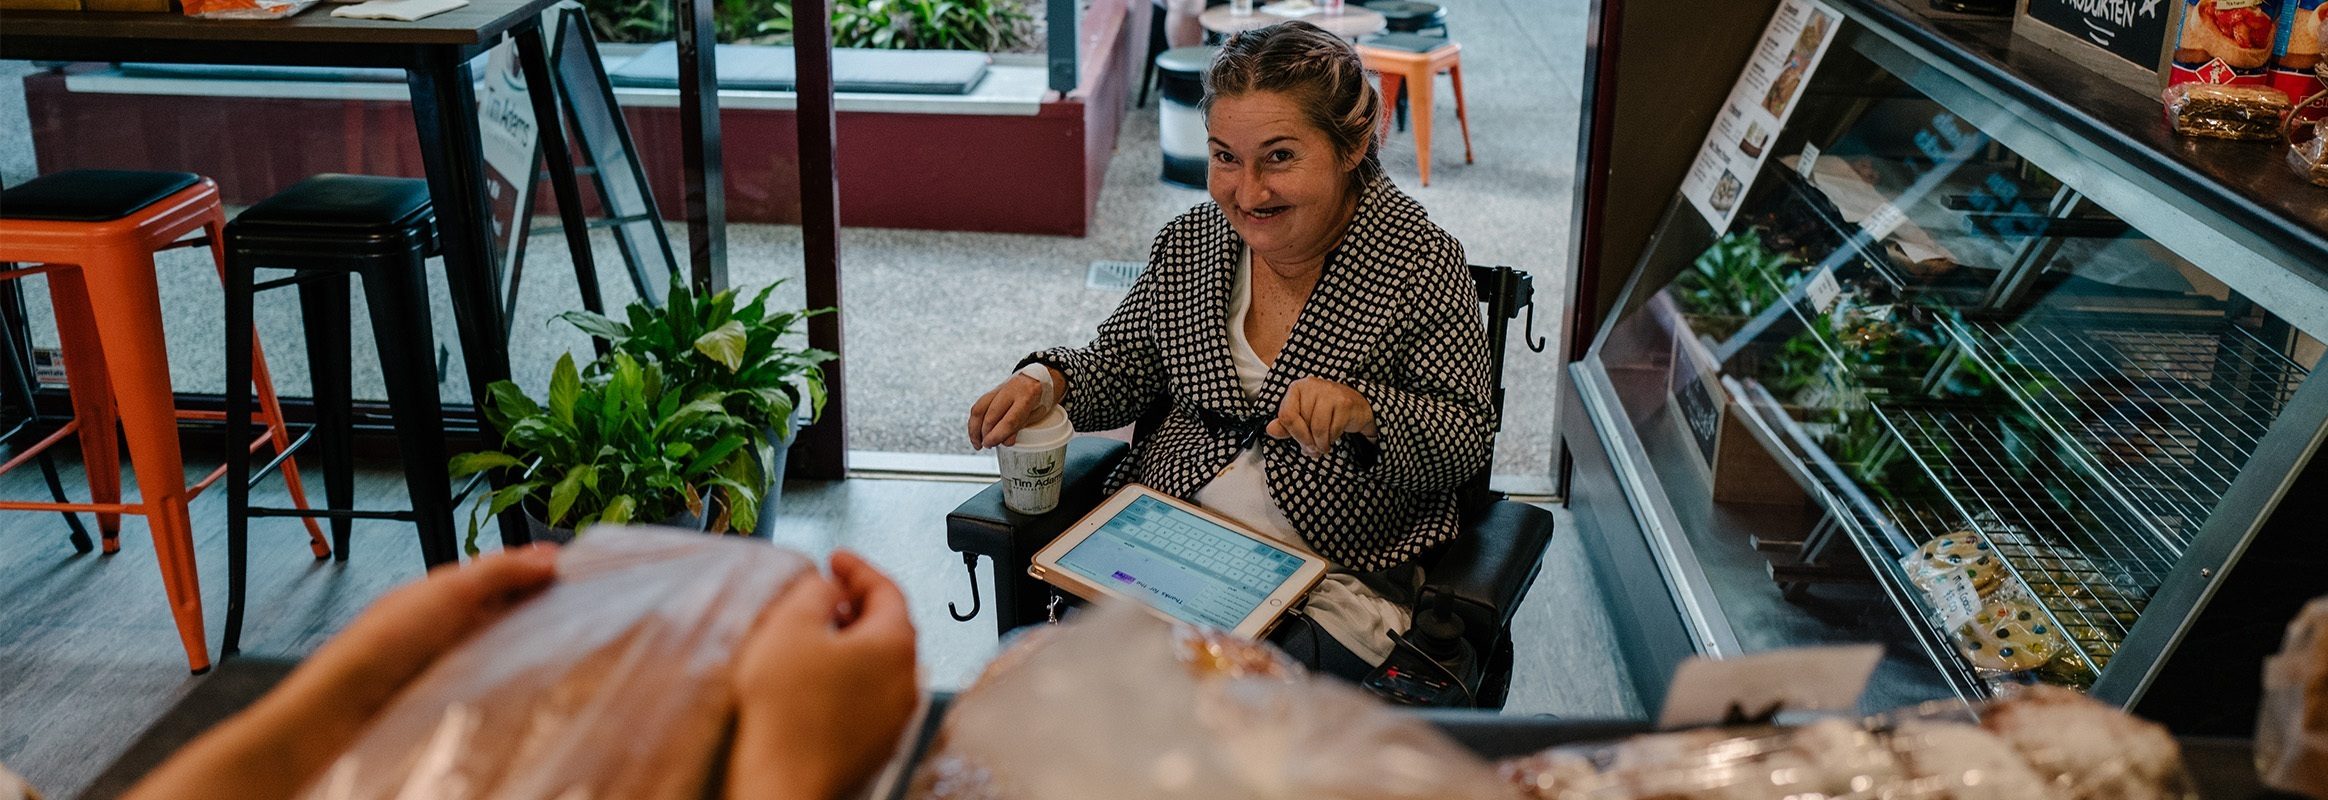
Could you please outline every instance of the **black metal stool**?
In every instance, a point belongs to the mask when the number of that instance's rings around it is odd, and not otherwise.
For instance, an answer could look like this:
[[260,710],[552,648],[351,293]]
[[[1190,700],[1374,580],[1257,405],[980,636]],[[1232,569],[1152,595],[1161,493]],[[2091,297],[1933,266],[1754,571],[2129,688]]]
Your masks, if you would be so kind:
[[[336,558],[346,560],[352,523],[356,519],[402,520],[416,524],[424,558],[429,566],[458,560],[452,495],[434,355],[425,260],[441,249],[426,182],[414,179],[328,174],[312,177],[251,207],[226,226],[228,386],[248,385],[255,296],[258,291],[298,285],[311,369],[317,424],[290,449],[316,438],[324,454],[327,511],[251,507],[248,452],[229,447],[229,596],[224,653],[236,652],[243,614],[248,522],[253,517],[319,516],[331,520]],[[411,503],[408,511],[354,510],[353,420],[349,275],[362,278]],[[230,431],[248,426],[251,405],[246,395],[229,391],[226,413]],[[295,270],[287,277],[257,283],[255,273],[262,269]]]
[[1394,33],[1417,33],[1433,32],[1440,38],[1448,37],[1446,9],[1438,4],[1413,0],[1370,0],[1363,4],[1367,9],[1382,14],[1386,21],[1386,31]]

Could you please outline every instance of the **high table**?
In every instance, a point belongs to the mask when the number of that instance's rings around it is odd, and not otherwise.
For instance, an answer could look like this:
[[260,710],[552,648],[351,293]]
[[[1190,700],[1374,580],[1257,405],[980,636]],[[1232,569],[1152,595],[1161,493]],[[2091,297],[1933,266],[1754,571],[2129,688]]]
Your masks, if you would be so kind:
[[[421,150],[442,240],[444,268],[473,399],[481,409],[489,402],[487,386],[511,375],[506,326],[499,300],[501,279],[494,261],[494,237],[470,60],[513,36],[528,86],[553,86],[540,19],[559,0],[471,0],[470,5],[413,22],[336,18],[325,3],[283,20],[209,20],[175,14],[32,11],[0,11],[0,59],[115,62],[124,61],[241,65],[394,68],[406,71]],[[538,125],[585,306],[601,307],[573,166],[561,124]],[[536,121],[561,119],[555,92],[529,91]],[[505,547],[524,543],[529,538],[521,515],[505,514],[500,521]],[[458,550],[451,543],[423,548],[431,565],[458,559]],[[252,147],[264,147],[264,131],[253,131]]]
[[1351,1],[1337,15],[1320,12],[1297,16],[1283,16],[1256,9],[1250,14],[1235,14],[1230,6],[1214,6],[1199,16],[1199,24],[1207,30],[1224,36],[1293,20],[1308,22],[1345,39],[1354,39],[1383,31],[1388,23],[1385,16]]

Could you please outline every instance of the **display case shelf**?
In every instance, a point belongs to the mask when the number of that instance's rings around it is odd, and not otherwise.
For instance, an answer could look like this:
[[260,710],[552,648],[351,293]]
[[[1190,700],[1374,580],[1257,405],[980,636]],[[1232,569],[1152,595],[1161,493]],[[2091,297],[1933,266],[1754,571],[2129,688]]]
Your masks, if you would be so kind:
[[2072,452],[2088,457],[2094,470],[2116,484],[2172,549],[2188,549],[2197,525],[2215,509],[2273,421],[2309,372],[2243,328],[2217,320],[2174,328],[2155,317],[2136,319],[2102,315],[2049,315],[2011,323],[1967,322],[1959,334],[1972,353],[1995,368],[2000,362],[2049,379],[2032,385],[2007,380],[2007,387],[2027,411],[2066,436]]
[[2134,512],[2108,498],[2105,484],[2076,466],[2057,462],[2053,451],[2036,437],[2022,433],[2001,413],[1956,410],[1938,406],[1884,406],[1877,411],[1956,510],[1985,538],[2007,567],[2010,578],[2026,588],[2090,666],[2086,678],[2098,677],[2182,552],[2168,550],[2139,532],[2146,527]]

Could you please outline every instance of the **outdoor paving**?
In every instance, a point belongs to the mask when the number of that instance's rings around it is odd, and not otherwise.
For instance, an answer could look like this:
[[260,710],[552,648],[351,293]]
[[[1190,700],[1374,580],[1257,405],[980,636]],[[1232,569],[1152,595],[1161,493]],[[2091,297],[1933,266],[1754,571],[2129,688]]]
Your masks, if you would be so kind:
[[[1094,260],[1143,260],[1157,228],[1206,196],[1202,192],[1165,186],[1159,180],[1154,102],[1126,119],[1090,234],[1082,238],[846,228],[841,248],[851,448],[869,451],[966,454],[961,422],[970,400],[1004,376],[1022,355],[1039,347],[1084,341],[1122,295],[1085,288],[1086,271]],[[1448,80],[1439,81],[1432,186],[1419,186],[1411,133],[1395,133],[1383,150],[1388,173],[1464,243],[1472,263],[1517,266],[1536,275],[1538,334],[1555,337],[1570,244],[1576,120],[1583,56],[1584,0],[1447,0],[1453,36],[1461,43],[1476,164],[1464,165]],[[1555,348],[1537,355],[1514,343],[1506,373],[1510,391],[1497,468],[1514,488],[1544,489],[1554,455],[1555,378],[1560,364]],[[560,353],[586,348],[586,341],[552,318],[580,303],[565,275],[571,268],[562,239],[547,235],[534,240],[513,330],[517,380],[538,389]],[[164,254],[163,296],[170,315],[171,367],[182,390],[216,390],[221,385],[219,288],[196,251]],[[737,224],[728,228],[731,277],[739,285],[793,280],[778,296],[801,303],[798,227]],[[0,181],[21,182],[34,172],[21,95],[22,62],[0,62]],[[305,393],[305,368],[293,303],[261,303],[261,329],[285,392]],[[611,239],[601,234],[597,254],[611,303],[631,296],[613,266]],[[356,369],[360,387],[377,387],[368,336],[359,318]],[[460,399],[468,394],[453,349],[444,395]],[[440,343],[454,341],[440,283],[435,325]],[[1009,187],[997,187],[997,202],[1008,202]]]

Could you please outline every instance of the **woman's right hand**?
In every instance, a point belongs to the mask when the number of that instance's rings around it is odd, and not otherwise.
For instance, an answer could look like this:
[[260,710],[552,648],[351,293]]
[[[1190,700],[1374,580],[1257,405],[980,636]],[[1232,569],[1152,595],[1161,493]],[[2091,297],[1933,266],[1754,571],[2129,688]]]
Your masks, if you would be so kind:
[[[968,421],[968,438],[974,449],[984,449],[1000,445],[1015,444],[1016,435],[1023,429],[1045,418],[1057,404],[1057,398],[1046,398],[1043,383],[1025,375],[1014,374],[979,398],[971,408]],[[1051,371],[1055,382],[1064,385],[1063,376],[1055,368]]]

